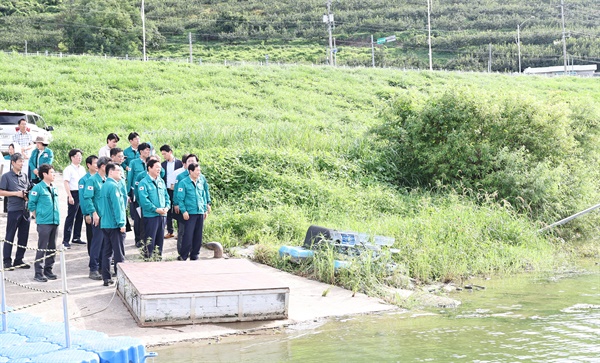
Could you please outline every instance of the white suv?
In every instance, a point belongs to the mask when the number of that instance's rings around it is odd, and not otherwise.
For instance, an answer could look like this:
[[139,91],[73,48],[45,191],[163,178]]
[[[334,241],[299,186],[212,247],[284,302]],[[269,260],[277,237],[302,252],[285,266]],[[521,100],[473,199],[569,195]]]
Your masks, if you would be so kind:
[[54,131],[52,126],[47,126],[42,117],[35,113],[28,111],[11,111],[5,110],[0,112],[0,152],[4,153],[8,153],[8,147],[13,141],[13,136],[17,133],[19,120],[24,119],[27,121],[27,127],[31,135],[33,142],[37,136],[45,136],[49,141],[53,139],[50,131]]

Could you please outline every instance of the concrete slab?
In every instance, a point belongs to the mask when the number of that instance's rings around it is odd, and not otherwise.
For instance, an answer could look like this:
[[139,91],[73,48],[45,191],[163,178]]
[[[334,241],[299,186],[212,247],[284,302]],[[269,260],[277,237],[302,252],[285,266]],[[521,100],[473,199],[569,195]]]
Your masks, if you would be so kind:
[[284,319],[288,317],[289,288],[281,281],[272,277],[270,273],[259,269],[249,261],[242,259],[212,259],[203,261],[202,266],[194,261],[172,261],[125,263],[118,265],[117,276],[119,294],[140,326],[181,325],[197,323],[211,323]]
[[[276,328],[292,324],[324,318],[395,310],[397,307],[385,303],[379,299],[371,298],[361,294],[355,295],[350,291],[300,277],[263,265],[252,263],[259,269],[278,279],[290,288],[289,310],[288,319],[272,321],[207,324],[199,324],[171,327],[139,327],[125,305],[117,295],[115,287],[103,287],[102,282],[88,279],[88,258],[86,245],[74,245],[66,254],[69,297],[68,314],[72,326],[78,329],[96,330],[112,336],[123,335],[140,338],[148,345],[155,345],[188,340],[211,338],[221,335],[238,334],[252,330]],[[58,296],[46,302],[41,301],[56,295],[16,286],[16,284],[35,289],[52,290],[61,290],[61,280],[39,283],[33,281],[33,269],[27,270],[20,269],[15,271],[8,271],[5,276],[13,282],[7,282],[7,304],[12,307],[18,307],[35,304],[23,311],[40,316],[46,321],[63,322],[62,299]],[[139,252],[134,246],[133,233],[129,232],[125,242],[126,261],[135,261],[140,259]],[[164,241],[163,260],[176,260],[176,240],[172,238]],[[59,196],[61,204],[61,222],[66,216],[67,204],[61,175],[57,175],[55,183],[59,188]],[[200,260],[187,262],[197,264],[201,270],[214,253],[203,248]],[[36,223],[32,223],[30,230],[29,247],[37,245]],[[0,212],[0,236],[5,237],[6,215]],[[34,251],[26,251],[25,260],[31,262],[34,258]],[[58,259],[54,270],[59,276],[63,276]],[[62,241],[63,224],[60,225],[58,241]],[[321,296],[328,288],[329,292],[326,297]],[[10,325],[10,313],[7,319]],[[206,222],[210,223],[210,216]]]
[[201,266],[194,261],[176,261],[160,262],[126,263],[121,266],[121,270],[129,282],[134,284],[139,293],[147,295],[152,294],[165,294],[211,292],[250,290],[262,290],[287,288],[287,285],[278,279],[272,277],[269,272],[259,269],[249,261],[242,259],[208,259]]

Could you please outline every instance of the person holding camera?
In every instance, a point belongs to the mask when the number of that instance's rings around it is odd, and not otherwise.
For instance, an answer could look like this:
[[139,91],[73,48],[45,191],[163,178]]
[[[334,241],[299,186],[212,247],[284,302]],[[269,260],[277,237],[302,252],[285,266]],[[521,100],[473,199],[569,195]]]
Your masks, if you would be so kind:
[[[0,180],[0,196],[7,197],[8,201],[7,209],[8,209],[5,240],[11,243],[4,243],[3,252],[4,257],[3,264],[4,269],[8,269],[14,266],[20,268],[29,269],[30,265],[24,262],[23,259],[28,241],[30,225],[30,216],[27,207],[28,193],[30,185],[27,175],[23,172],[24,158],[22,154],[18,153],[11,154],[11,170],[3,175]],[[18,246],[13,264],[11,264],[12,244],[14,241],[18,230]]]

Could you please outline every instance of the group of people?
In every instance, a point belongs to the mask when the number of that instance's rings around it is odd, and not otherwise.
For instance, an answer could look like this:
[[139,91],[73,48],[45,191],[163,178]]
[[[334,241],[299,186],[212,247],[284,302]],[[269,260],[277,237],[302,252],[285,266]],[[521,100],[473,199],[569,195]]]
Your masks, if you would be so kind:
[[[162,163],[150,143],[141,142],[139,134],[132,132],[128,138],[130,145],[124,150],[118,147],[119,136],[113,132],[107,136],[106,145],[99,150],[98,156],[90,155],[85,158],[86,171],[83,165],[83,150],[71,149],[68,155],[71,162],[63,171],[64,186],[69,208],[64,223],[63,244],[66,249],[72,244],[87,244],[89,259],[89,279],[102,280],[105,287],[112,285],[118,263],[124,262],[124,239],[130,223],[126,213],[128,205],[133,225],[135,245],[143,250],[144,256],[149,259],[155,254],[162,255],[164,239],[175,237],[173,220],[177,221],[177,240],[178,260],[198,260],[202,241],[204,221],[212,209],[208,183],[200,168],[197,155],[189,154],[178,160],[169,145],[161,145]],[[34,266],[35,271],[34,280],[40,282],[57,279],[53,269],[57,235],[60,222],[58,188],[54,185],[55,173],[53,166],[54,154],[48,147],[48,141],[42,137],[32,140],[25,127],[21,128],[15,136],[9,152],[11,167],[0,179],[0,195],[7,199],[7,225],[3,256],[4,269],[31,268],[23,259],[27,245],[31,218],[37,221],[38,243]],[[16,234],[18,241],[14,261],[11,253]],[[82,226],[85,221],[87,243],[81,239]],[[114,259],[114,271],[110,269]]]

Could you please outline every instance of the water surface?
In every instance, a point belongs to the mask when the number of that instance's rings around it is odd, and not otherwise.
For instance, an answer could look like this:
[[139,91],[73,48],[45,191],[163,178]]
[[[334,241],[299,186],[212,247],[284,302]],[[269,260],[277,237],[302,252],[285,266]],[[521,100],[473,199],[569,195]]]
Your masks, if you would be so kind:
[[590,268],[591,272],[583,274],[541,275],[527,275],[491,280],[473,280],[474,284],[485,286],[485,290],[458,293],[452,296],[464,302],[458,309],[436,309],[429,311],[395,313],[361,316],[321,323],[311,323],[258,335],[232,337],[151,349],[159,353],[156,362],[417,362],[600,362],[600,269],[597,265]]

